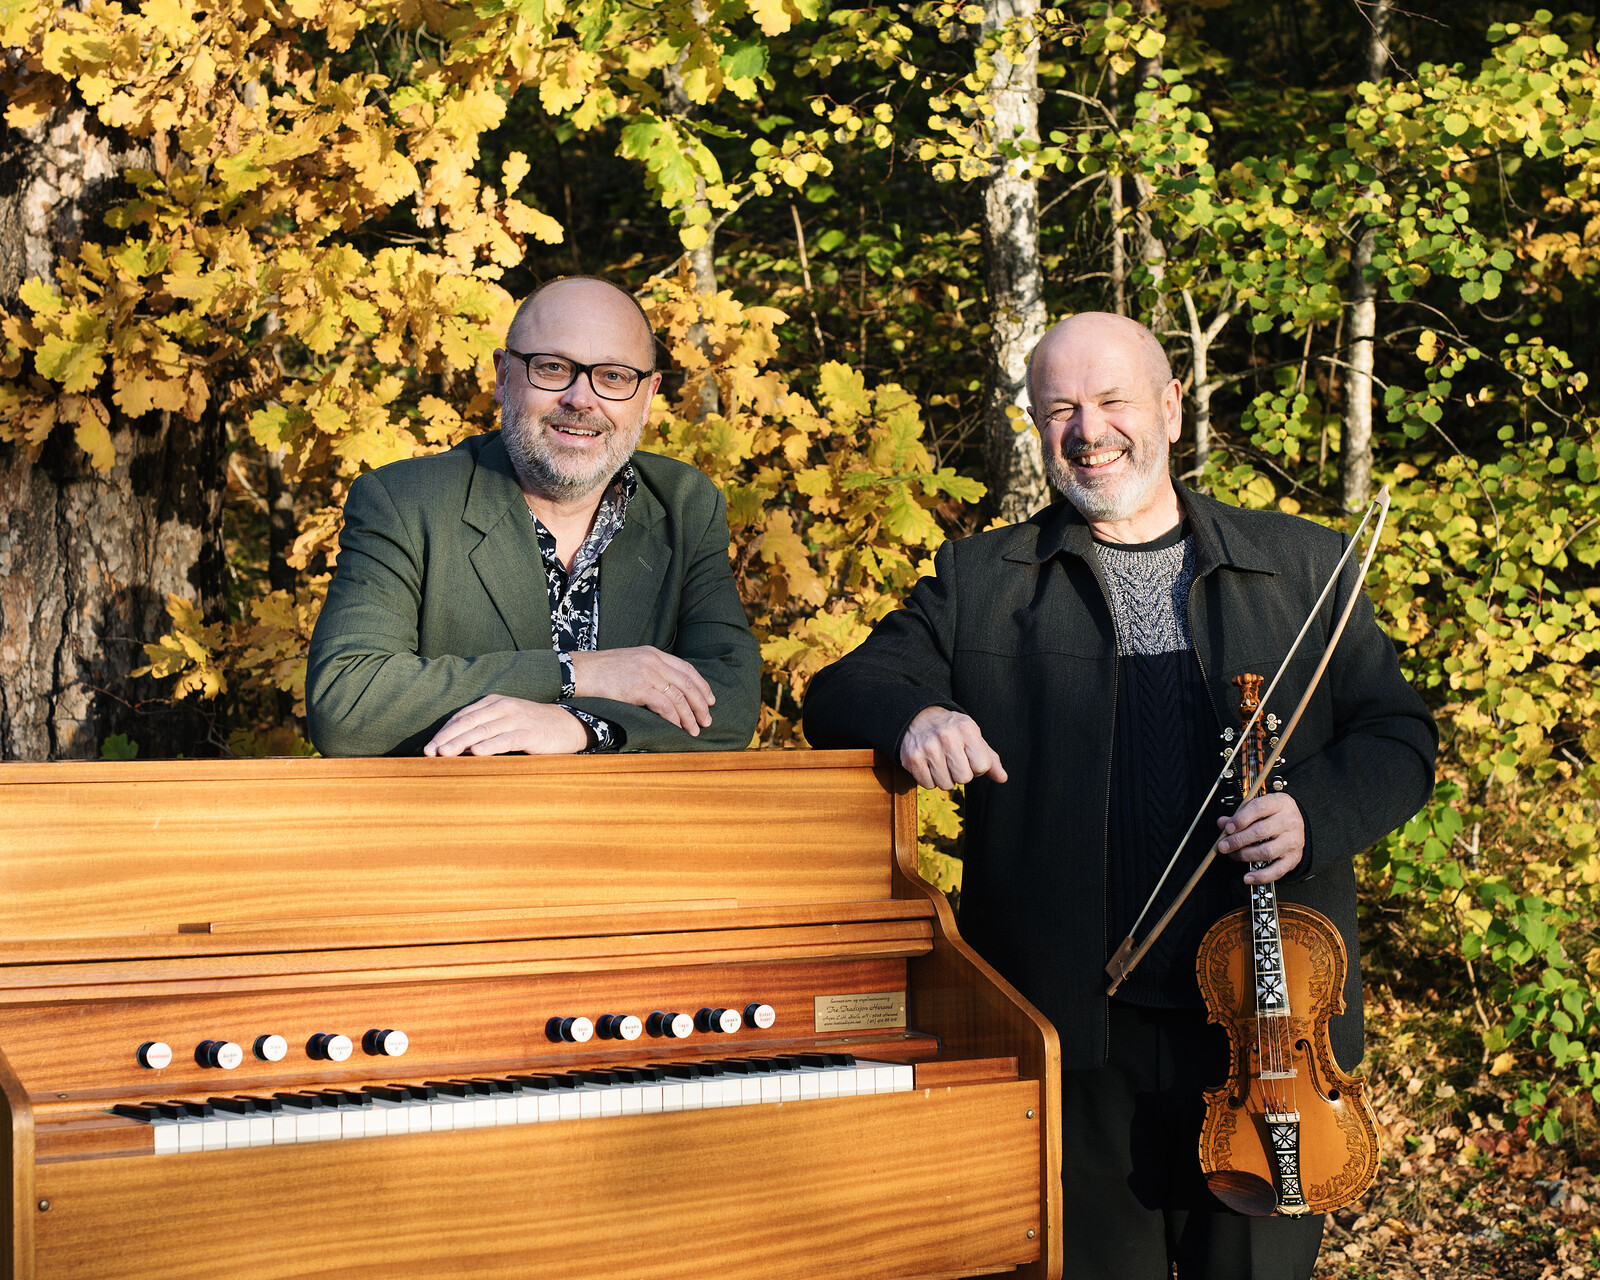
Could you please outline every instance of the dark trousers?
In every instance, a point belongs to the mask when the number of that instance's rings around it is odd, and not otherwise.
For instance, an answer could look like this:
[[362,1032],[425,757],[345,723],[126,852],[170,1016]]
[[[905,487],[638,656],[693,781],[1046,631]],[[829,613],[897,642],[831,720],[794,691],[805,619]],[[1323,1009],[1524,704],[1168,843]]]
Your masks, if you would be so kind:
[[1068,1280],[1187,1280],[1309,1280],[1325,1226],[1322,1216],[1252,1218],[1229,1211],[1208,1192],[1199,1167],[1197,1145],[1204,1112],[1202,1089],[1220,1084],[1228,1068],[1227,1038],[1220,1028],[1207,1025],[1204,1011],[1142,1008],[1111,1002],[1108,1063],[1101,1069],[1063,1072],[1064,1277]]

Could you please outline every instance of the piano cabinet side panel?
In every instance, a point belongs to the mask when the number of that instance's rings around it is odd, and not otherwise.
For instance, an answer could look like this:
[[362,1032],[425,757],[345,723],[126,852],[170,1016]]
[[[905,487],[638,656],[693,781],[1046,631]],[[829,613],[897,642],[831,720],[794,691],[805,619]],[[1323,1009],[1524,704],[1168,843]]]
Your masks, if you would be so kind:
[[158,1157],[90,1160],[41,1166],[38,1189],[53,1201],[38,1230],[38,1274],[57,1280],[210,1280],[217,1275],[286,1280],[336,1275],[351,1280],[524,1280],[546,1276],[575,1280],[884,1280],[979,1274],[1027,1263],[1038,1256],[1040,1209],[1033,1157],[1040,1140],[1037,1081],[1019,1081],[737,1109]]
[[0,1280],[33,1280],[34,1216],[38,1213],[33,1188],[34,1156],[33,1114],[28,1096],[11,1069],[4,1054],[0,1050],[0,1100],[4,1106],[4,1115],[0,1117],[0,1159],[6,1171],[6,1195],[0,1206]]
[[930,898],[936,911],[932,949],[928,954],[908,960],[908,1015],[910,1028],[941,1037],[941,1057],[966,1059],[1016,1056],[1020,1076],[1041,1082],[1044,1139],[1039,1150],[1038,1176],[1045,1203],[1045,1247],[1038,1262],[1022,1272],[1033,1280],[1060,1280],[1063,1264],[1060,1236],[1061,1216],[1060,1042],[1057,1030],[1022,995],[961,939],[947,899],[916,874],[916,788],[909,776],[895,766],[884,781],[895,793],[894,840],[898,876],[896,894]]

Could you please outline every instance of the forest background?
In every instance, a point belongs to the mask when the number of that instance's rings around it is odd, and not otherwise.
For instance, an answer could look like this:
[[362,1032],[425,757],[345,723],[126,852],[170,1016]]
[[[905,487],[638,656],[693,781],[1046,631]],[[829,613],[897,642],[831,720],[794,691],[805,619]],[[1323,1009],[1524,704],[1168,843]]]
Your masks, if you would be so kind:
[[[1088,308],[1136,314],[1163,335],[1185,385],[1187,427],[1175,461],[1186,482],[1233,503],[1286,510],[1346,529],[1377,483],[1392,485],[1395,509],[1368,585],[1380,618],[1441,725],[1440,784],[1430,807],[1361,862],[1373,1073],[1389,1144],[1379,1188],[1332,1225],[1327,1274],[1583,1276],[1600,1264],[1592,1164],[1600,1155],[1600,460],[1600,410],[1587,386],[1600,330],[1600,74],[1594,17],[1477,0],[1403,8],[1388,0],[1145,0],[1117,5],[994,0],[847,7],[822,0],[0,0],[5,112],[0,155],[0,756],[10,759],[304,753],[304,652],[335,559],[342,497],[354,475],[494,426],[490,361],[514,300],[558,273],[599,273],[635,288],[661,334],[670,375],[644,446],[695,462],[727,493],[736,576],[765,658],[761,746],[801,746],[797,712],[808,679],[897,604],[943,539],[1025,516],[1048,501],[1036,439],[1021,415],[1023,359],[1050,319]],[[924,872],[959,894],[960,802],[923,793]]]

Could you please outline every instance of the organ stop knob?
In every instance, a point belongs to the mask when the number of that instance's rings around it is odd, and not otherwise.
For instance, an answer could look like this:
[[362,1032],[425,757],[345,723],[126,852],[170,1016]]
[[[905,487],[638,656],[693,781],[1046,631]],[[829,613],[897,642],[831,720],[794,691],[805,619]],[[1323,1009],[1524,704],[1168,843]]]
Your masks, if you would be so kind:
[[353,1050],[352,1042],[346,1035],[330,1033],[317,1033],[310,1038],[307,1045],[308,1055],[314,1059],[323,1059],[339,1062],[348,1060]]
[[620,1039],[626,1041],[638,1040],[644,1031],[644,1023],[634,1015],[605,1014],[596,1021],[596,1031],[601,1039]]
[[695,1022],[687,1014],[657,1011],[652,1013],[647,1021],[647,1028],[651,1036],[670,1038],[685,1038],[692,1034]]
[[743,1012],[743,1019],[746,1026],[751,1028],[764,1030],[769,1029],[775,1024],[776,1014],[772,1006],[758,1002],[752,1002],[746,1006]]
[[409,1040],[406,1032],[392,1029],[372,1029],[365,1034],[362,1041],[364,1050],[369,1056],[403,1056],[409,1047]]
[[261,1061],[274,1062],[282,1061],[287,1055],[289,1045],[283,1036],[275,1034],[267,1034],[256,1037],[253,1047],[253,1052]]
[[197,1064],[203,1067],[231,1070],[241,1065],[244,1056],[242,1048],[237,1043],[215,1040],[204,1040],[195,1049],[195,1057]]
[[725,1008],[703,1008],[696,1014],[695,1025],[700,1031],[730,1034],[739,1029],[743,1020],[739,1011]]
[[554,1042],[586,1043],[593,1037],[595,1028],[590,1019],[580,1016],[567,1018],[555,1017],[548,1020],[546,1028],[547,1038]]
[[155,1070],[159,1070],[169,1066],[172,1060],[172,1051],[169,1045],[163,1042],[156,1041],[143,1043],[136,1052],[137,1059],[141,1066]]

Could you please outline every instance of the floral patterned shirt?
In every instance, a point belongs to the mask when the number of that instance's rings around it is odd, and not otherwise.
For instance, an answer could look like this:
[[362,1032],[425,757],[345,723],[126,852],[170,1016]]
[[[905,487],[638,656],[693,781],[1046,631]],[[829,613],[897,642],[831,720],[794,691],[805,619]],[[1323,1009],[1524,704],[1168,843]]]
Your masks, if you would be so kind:
[[[562,669],[562,699],[576,697],[572,652],[596,650],[599,636],[599,576],[601,555],[623,526],[627,508],[637,489],[637,476],[629,462],[613,478],[602,497],[591,530],[575,556],[570,574],[558,556],[556,539],[536,516],[532,516],[544,566],[552,628],[552,645]],[[619,746],[617,729],[611,722],[563,702],[559,704],[584,723],[591,739],[586,751],[606,751]]]

